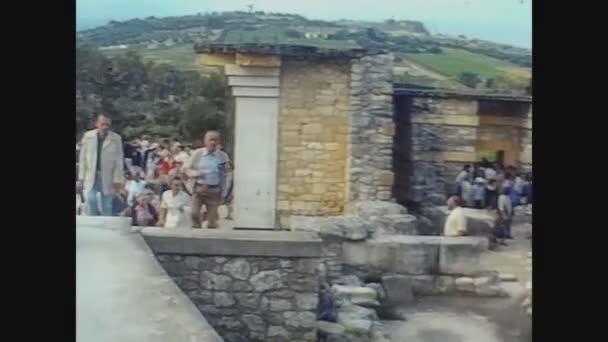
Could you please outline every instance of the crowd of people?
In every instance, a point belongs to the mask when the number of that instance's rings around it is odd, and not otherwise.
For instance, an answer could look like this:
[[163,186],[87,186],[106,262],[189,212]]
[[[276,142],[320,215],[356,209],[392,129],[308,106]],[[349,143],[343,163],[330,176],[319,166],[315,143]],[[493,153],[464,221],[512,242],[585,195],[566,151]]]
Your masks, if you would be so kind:
[[[516,207],[520,206],[531,207],[532,203],[532,174],[520,172],[513,166],[504,167],[497,163],[492,163],[484,159],[479,163],[472,165],[465,165],[456,177],[448,205],[451,210],[462,207],[496,210],[496,222],[491,239],[498,244],[506,245],[505,239],[512,239],[511,224]],[[460,230],[453,227],[448,234],[459,235]]]
[[[232,179],[223,175],[231,173],[232,168],[230,160],[219,142],[219,132],[209,130],[202,138],[202,147],[195,150],[192,145],[183,144],[176,140],[163,139],[153,143],[145,139],[136,139],[122,145],[122,157],[123,161],[124,179],[115,190],[91,194],[91,190],[83,191],[83,184],[77,185],[76,204],[78,214],[132,217],[133,226],[193,227],[200,228],[203,222],[207,221],[207,228],[218,228],[218,207],[225,204],[228,211],[227,219],[231,219],[231,201]],[[82,146],[86,142],[86,137],[76,147],[77,159],[80,164],[88,160]],[[109,192],[108,209],[100,208],[98,203],[105,203],[103,198]],[[87,173],[77,164],[77,173]],[[101,183],[96,177],[94,184]],[[102,164],[102,160],[98,159],[96,164]]]

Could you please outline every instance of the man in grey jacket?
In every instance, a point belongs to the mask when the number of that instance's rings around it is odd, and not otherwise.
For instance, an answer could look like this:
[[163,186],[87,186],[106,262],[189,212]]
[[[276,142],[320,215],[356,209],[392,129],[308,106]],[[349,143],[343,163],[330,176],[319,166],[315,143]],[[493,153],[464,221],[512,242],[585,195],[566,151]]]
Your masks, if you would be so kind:
[[218,149],[220,138],[219,132],[215,131],[207,131],[203,137],[203,141],[204,147],[194,151],[186,170],[188,177],[195,179],[192,195],[192,219],[194,228],[201,228],[202,222],[200,213],[202,205],[205,205],[207,212],[208,228],[218,228],[218,207],[225,202],[232,180],[232,172],[230,164],[230,159],[226,153]]

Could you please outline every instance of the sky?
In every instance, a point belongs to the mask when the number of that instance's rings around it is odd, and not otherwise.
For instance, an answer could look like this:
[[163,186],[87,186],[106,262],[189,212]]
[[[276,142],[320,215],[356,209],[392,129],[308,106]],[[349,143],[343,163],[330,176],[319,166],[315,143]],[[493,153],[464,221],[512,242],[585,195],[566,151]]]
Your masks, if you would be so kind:
[[110,20],[123,20],[153,16],[175,16],[218,11],[248,10],[247,5],[254,4],[254,11],[277,12],[299,14],[311,19],[331,20],[348,19],[375,21],[382,21],[388,19],[422,21],[431,32],[455,35],[463,34],[468,37],[493,41],[528,48],[532,47],[532,0],[76,0],[77,29],[83,29],[105,24]]

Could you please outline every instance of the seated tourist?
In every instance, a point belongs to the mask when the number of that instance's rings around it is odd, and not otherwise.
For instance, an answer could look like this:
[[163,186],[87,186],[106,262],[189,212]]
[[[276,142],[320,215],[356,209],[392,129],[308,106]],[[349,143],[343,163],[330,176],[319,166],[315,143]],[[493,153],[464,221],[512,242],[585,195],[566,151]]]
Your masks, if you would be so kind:
[[183,191],[183,183],[181,179],[176,177],[171,182],[171,189],[166,191],[163,193],[160,207],[160,217],[158,225],[168,228],[190,228],[192,225],[189,209],[191,202],[191,197]]
[[467,230],[467,221],[462,207],[462,203],[461,199],[457,196],[451,196],[447,202],[448,209],[450,212],[447,217],[445,222],[444,229],[444,236],[461,236],[466,234]]
[[157,212],[153,205],[150,202],[150,195],[147,193],[138,196],[131,210],[132,218],[132,226],[154,226],[158,220]]

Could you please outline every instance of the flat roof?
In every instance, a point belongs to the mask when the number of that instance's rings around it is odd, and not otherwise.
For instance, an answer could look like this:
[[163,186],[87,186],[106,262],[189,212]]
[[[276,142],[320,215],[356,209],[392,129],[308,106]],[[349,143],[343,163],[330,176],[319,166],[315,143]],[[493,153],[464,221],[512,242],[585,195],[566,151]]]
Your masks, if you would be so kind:
[[234,53],[284,56],[291,57],[305,57],[328,58],[358,58],[369,55],[373,55],[387,53],[383,50],[373,50],[361,48],[336,48],[308,45],[286,44],[270,44],[248,43],[241,44],[215,43],[201,43],[193,45],[196,53]]
[[414,87],[397,83],[394,83],[393,88],[393,94],[398,95],[420,97],[454,98],[472,99],[479,100],[496,101],[521,102],[532,103],[532,96],[494,93],[484,93],[472,91],[460,91],[434,88]]

